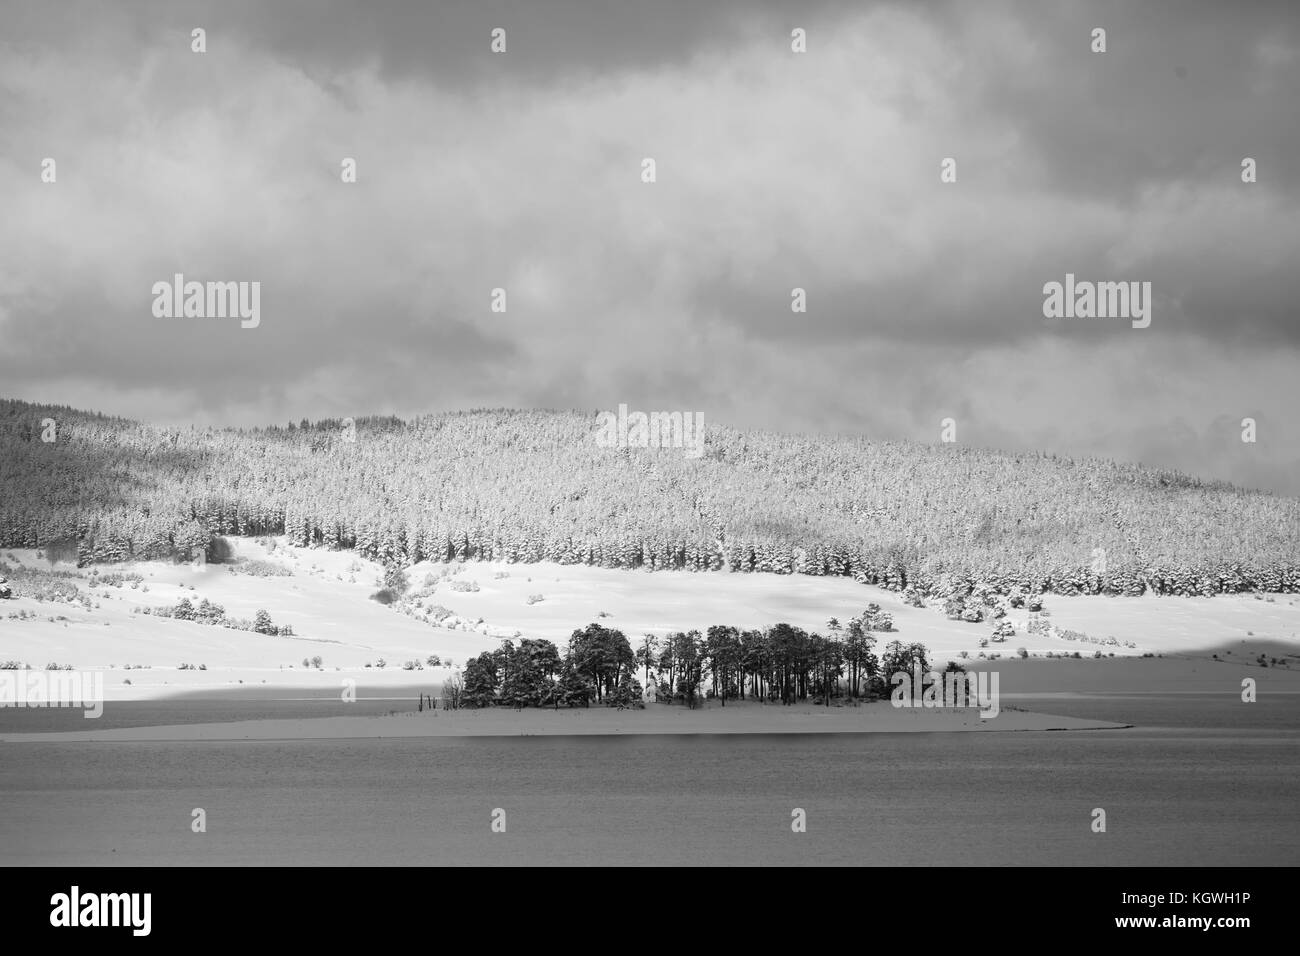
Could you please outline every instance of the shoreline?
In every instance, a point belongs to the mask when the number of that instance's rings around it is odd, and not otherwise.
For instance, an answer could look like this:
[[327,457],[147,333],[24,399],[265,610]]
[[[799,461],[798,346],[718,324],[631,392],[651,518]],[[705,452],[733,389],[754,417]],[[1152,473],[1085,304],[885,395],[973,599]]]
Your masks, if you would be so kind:
[[[346,688],[368,699],[414,700],[419,693],[437,695],[454,668],[444,666],[415,671],[400,668],[376,669],[356,667],[299,670],[265,666],[214,667],[201,671],[160,664],[136,670],[97,665],[75,668],[76,673],[99,675],[106,704],[212,699],[251,699],[268,698],[314,700],[341,699]],[[1032,697],[1135,693],[1239,694],[1242,677],[1266,680],[1274,693],[1300,693],[1300,670],[1287,667],[1260,668],[1258,661],[1217,659],[1182,653],[1155,657],[1119,656],[1101,659],[1035,658],[961,661],[970,673],[994,670],[1002,675],[1001,699]],[[45,672],[37,667],[11,673],[31,675]],[[750,704],[732,698],[732,706]]]
[[281,718],[117,728],[100,730],[0,733],[0,743],[263,741],[443,737],[665,735],[867,734],[874,733],[976,733],[1030,731],[1128,730],[1135,725],[1005,709],[993,718],[980,718],[978,710],[895,708],[886,700],[849,708],[820,708],[809,705],[780,708],[735,704],[725,708],[696,709],[653,704],[645,710],[618,710],[603,708],[445,711],[397,714]]

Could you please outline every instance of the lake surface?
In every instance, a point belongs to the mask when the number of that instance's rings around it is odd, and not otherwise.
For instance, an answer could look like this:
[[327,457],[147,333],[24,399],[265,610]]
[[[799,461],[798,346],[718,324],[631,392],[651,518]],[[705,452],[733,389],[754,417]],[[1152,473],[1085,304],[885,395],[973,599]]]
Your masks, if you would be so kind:
[[[506,737],[234,742],[0,744],[0,864],[651,864],[1300,865],[1300,695],[1287,695],[1245,706],[1231,695],[1124,695],[1015,700],[1024,709],[1141,724],[1121,731],[901,734]],[[218,712],[255,716],[298,716],[321,702],[263,702],[272,714],[229,709],[232,702],[212,700],[198,710],[205,721]],[[156,703],[110,707],[124,721],[138,705],[147,723],[160,723]],[[207,833],[191,833],[191,810],[206,809]],[[1092,809],[1106,809],[1107,833],[1091,833]],[[806,810],[807,833],[791,832],[793,808]],[[506,833],[490,831],[495,808],[506,811]]]

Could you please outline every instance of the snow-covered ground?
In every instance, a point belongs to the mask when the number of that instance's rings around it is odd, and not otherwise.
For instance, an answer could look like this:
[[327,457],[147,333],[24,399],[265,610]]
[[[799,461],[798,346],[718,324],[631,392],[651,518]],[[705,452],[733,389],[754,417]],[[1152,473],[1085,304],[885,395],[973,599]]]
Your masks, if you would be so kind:
[[[509,636],[544,637],[562,645],[574,629],[595,621],[623,631],[635,647],[642,634],[697,629],[720,623],[754,629],[782,621],[823,633],[830,617],[846,622],[874,601],[893,615],[897,633],[880,638],[923,643],[937,661],[976,656],[992,625],[948,621],[937,606],[908,608],[897,594],[841,578],[715,573],[619,571],[572,565],[480,563],[447,566],[424,563],[407,572],[414,591],[449,571],[420,604],[443,606],[455,615],[436,627],[369,600],[379,585],[382,568],[351,553],[288,547],[280,540],[272,550],[253,539],[231,539],[238,557],[280,564],[294,572],[287,577],[258,577],[231,573],[228,566],[143,563],[98,568],[101,575],[116,571],[141,573],[148,588],[89,586],[90,571],[62,562],[53,569],[76,572],[78,586],[99,604],[95,608],[23,598],[0,602],[0,661],[18,660],[40,669],[50,662],[111,672],[105,684],[109,699],[137,698],[202,687],[260,684],[300,687],[339,686],[340,678],[357,677],[370,686],[437,685],[447,673],[445,668],[403,671],[402,662],[438,656],[457,665]],[[1020,629],[1014,637],[983,649],[1010,658],[1020,646],[1032,653],[1200,655],[1230,647],[1237,662],[1261,652],[1300,654],[1300,595],[1116,598],[1047,596],[1052,624],[1102,639],[1115,637],[1118,647],[1024,633],[1025,611],[1010,614]],[[183,597],[222,604],[228,617],[250,618],[265,608],[276,625],[292,624],[296,637],[282,637],[132,613],[132,608],[173,605]],[[52,568],[35,550],[0,552],[7,564]],[[450,581],[475,582],[478,591],[453,591]],[[320,655],[324,669],[304,668],[302,661]],[[39,617],[15,620],[20,609]],[[207,670],[178,670],[184,662]]]

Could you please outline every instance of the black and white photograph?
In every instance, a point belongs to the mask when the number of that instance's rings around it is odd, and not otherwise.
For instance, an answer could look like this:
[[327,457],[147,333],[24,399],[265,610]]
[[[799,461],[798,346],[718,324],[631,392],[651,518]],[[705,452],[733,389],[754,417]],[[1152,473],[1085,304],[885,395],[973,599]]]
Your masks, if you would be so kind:
[[[133,871],[163,891],[214,870],[381,868],[784,868],[960,869],[917,890],[922,911],[1056,907],[1070,897],[1053,874],[1006,885],[981,870],[1087,871],[1107,886],[1085,913],[1113,939],[1172,927],[1229,946],[1261,928],[1244,873],[1300,865],[1300,5],[1282,0],[801,0],[0,0],[0,868],[58,875],[22,920],[130,940],[169,918],[161,896],[126,891]],[[340,902],[372,880],[338,874]],[[1136,869],[1167,868],[1168,879],[1123,882]]]

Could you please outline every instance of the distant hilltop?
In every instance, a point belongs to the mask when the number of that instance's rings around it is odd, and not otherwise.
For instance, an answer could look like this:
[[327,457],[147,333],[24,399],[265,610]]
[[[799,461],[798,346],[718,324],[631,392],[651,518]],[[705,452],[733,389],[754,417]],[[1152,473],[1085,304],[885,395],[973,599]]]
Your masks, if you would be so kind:
[[740,430],[709,424],[698,458],[672,448],[600,441],[599,416],[571,412],[486,410],[421,417],[337,419],[258,429],[165,428],[64,408],[0,399],[0,548],[45,547],[87,563],[212,556],[218,536],[285,534],[295,543],[351,550],[392,565],[431,559],[549,560],[606,567],[840,575],[928,595],[970,589],[1137,594],[1300,590],[1300,501],[1132,464],[935,445]]

